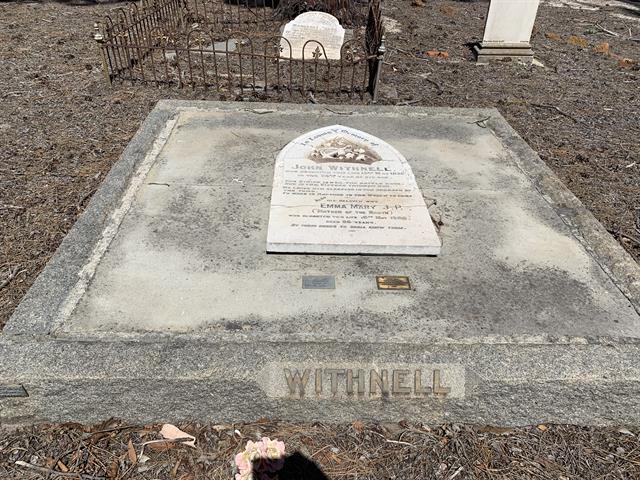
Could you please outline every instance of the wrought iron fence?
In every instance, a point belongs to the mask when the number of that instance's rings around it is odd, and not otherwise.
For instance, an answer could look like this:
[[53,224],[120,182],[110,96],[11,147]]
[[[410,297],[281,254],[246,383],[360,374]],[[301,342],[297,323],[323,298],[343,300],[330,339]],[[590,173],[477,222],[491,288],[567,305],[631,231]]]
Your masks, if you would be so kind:
[[334,0],[336,16],[349,26],[353,37],[343,42],[338,60],[328,59],[325,48],[318,40],[308,40],[303,47],[301,59],[294,57],[291,43],[279,33],[285,18],[281,6],[272,4],[273,0],[143,0],[139,3],[118,9],[95,26],[94,38],[99,43],[106,81],[111,84],[117,81],[192,88],[214,89],[223,96],[234,97],[250,94],[266,98],[274,96],[288,97],[312,95],[319,100],[324,96],[333,98],[343,95],[362,98],[375,97],[385,50],[379,0],[360,3],[356,0]]

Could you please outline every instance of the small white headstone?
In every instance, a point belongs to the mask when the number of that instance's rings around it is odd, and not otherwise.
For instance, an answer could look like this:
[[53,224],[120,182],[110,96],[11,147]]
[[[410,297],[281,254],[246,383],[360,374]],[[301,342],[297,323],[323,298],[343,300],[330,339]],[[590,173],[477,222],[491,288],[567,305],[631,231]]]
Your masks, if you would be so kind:
[[530,40],[535,21],[539,3],[539,0],[491,0],[485,26],[483,41],[483,46],[502,45],[500,44],[515,46],[520,44],[529,45]]
[[304,59],[314,59],[314,55],[321,60],[328,59],[340,59],[345,33],[345,29],[340,24],[337,18],[324,12],[305,12],[286,24],[282,32],[282,38],[280,42],[281,58],[287,58],[302,59],[304,50]]
[[411,169],[405,158],[393,147],[376,137],[352,128],[336,125],[312,131],[290,142],[278,155],[275,167],[267,242],[267,252],[365,254],[439,255],[441,243]]

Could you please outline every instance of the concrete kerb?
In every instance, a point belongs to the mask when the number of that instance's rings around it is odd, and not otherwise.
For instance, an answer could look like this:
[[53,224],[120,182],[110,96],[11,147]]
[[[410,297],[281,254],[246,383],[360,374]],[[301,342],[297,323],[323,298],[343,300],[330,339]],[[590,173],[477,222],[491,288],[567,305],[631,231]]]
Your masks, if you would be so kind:
[[[79,420],[94,423],[115,413],[129,421],[208,419],[219,421],[254,420],[264,416],[302,421],[344,422],[359,418],[380,421],[391,421],[402,418],[433,422],[451,421],[487,424],[518,425],[545,422],[606,425],[630,422],[640,409],[640,367],[637,362],[640,349],[639,343],[577,344],[467,344],[417,345],[377,344],[263,342],[253,343],[199,341],[195,339],[174,339],[170,341],[113,341],[85,340],[81,342],[54,340],[41,343],[3,339],[0,343],[3,365],[2,378],[12,378],[26,389],[30,398],[2,399],[0,419],[8,423]],[[300,399],[295,396],[274,398],[266,395],[271,380],[263,369],[274,359],[283,364],[337,364],[347,361],[352,364],[378,366],[380,356],[389,364],[432,364],[448,366],[464,365],[464,398],[450,398],[445,401],[433,397],[416,402],[395,398],[391,401],[363,399]]]
[[54,255],[20,303],[2,332],[6,335],[47,335],[51,332],[57,315],[67,294],[76,283],[86,262],[109,221],[111,214],[120,202],[123,194],[135,169],[148,153],[166,122],[175,112],[169,105],[159,104],[143,123],[119,159],[113,166],[91,199],[86,209],[66,236]]

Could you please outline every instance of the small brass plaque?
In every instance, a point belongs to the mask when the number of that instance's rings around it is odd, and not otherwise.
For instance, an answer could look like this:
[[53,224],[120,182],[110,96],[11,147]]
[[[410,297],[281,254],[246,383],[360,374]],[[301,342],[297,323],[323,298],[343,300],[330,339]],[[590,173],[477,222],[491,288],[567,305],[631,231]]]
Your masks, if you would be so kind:
[[327,275],[318,275],[314,276],[302,276],[302,289],[335,289],[335,277]]
[[376,280],[378,289],[383,290],[411,290],[411,285],[408,276],[376,276]]
[[23,398],[29,396],[25,388],[21,385],[0,385],[0,398]]

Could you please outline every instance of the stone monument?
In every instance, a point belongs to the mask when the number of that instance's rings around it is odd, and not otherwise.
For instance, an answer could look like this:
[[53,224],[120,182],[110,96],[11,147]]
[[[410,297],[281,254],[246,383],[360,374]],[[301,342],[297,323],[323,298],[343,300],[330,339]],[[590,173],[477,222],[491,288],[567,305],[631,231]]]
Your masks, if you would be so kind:
[[313,253],[439,255],[441,243],[410,166],[400,152],[379,138],[349,127],[334,125],[309,132],[295,139],[282,150],[276,160],[270,211],[267,245],[267,252]]
[[530,45],[530,40],[540,0],[520,0],[516,2],[509,0],[491,0],[485,26],[483,41],[475,47],[478,63],[487,63],[491,61],[509,58],[529,63],[533,60],[533,52]]
[[326,59],[339,60],[341,56],[341,48],[344,40],[345,30],[340,24],[337,18],[327,13],[321,12],[307,12],[298,16],[284,26],[280,43],[281,57],[285,59],[291,58],[296,59]]

